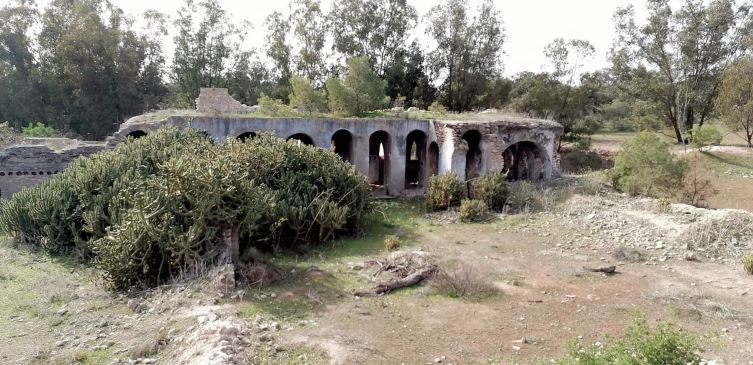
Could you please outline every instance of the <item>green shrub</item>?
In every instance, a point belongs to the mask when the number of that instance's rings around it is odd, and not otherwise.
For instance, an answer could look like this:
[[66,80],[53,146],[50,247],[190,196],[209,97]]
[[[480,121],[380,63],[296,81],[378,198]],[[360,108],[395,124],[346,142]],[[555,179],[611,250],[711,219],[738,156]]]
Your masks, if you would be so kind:
[[53,128],[45,125],[46,124],[39,122],[35,122],[37,123],[32,123],[28,126],[22,128],[22,135],[25,137],[39,137],[43,138],[48,137],[53,137],[57,135],[57,131]]
[[492,210],[501,212],[504,208],[505,203],[507,199],[508,191],[507,183],[505,174],[498,172],[492,172],[474,179],[472,183],[473,191],[473,198],[482,201]]
[[437,100],[436,100],[428,107],[428,111],[440,115],[445,115],[447,114],[447,110],[442,103]]
[[273,117],[291,116],[295,116],[296,114],[291,107],[285,104],[282,100],[278,99],[274,99],[264,95],[258,98],[259,112],[265,115]]
[[704,124],[706,125],[695,127],[693,131],[692,145],[697,148],[702,149],[703,147],[720,144],[722,140],[722,135],[720,131],[716,126],[709,124]]
[[401,241],[399,237],[395,235],[387,235],[384,240],[385,250],[389,252],[392,251],[397,250],[401,245]]
[[635,138],[625,143],[615,158],[615,166],[612,172],[612,183],[615,188],[633,195],[660,196],[670,194],[681,185],[687,166],[683,160],[675,159],[670,150],[669,145],[661,140],[659,136],[648,132],[643,132],[636,134]]
[[311,80],[299,76],[295,76],[290,79],[291,88],[290,101],[290,106],[295,108],[300,112],[309,115],[316,113],[327,111],[327,104],[326,95],[321,91],[315,89]]
[[589,171],[600,170],[603,166],[603,161],[600,155],[593,151],[585,151],[580,149],[576,149],[564,155],[561,164],[563,171],[573,173],[581,173]]
[[660,323],[653,329],[649,328],[644,319],[638,319],[625,331],[624,335],[618,338],[609,339],[606,345],[586,345],[579,343],[572,343],[569,347],[567,356],[551,363],[561,365],[607,365],[618,364],[675,365],[698,364],[701,360],[699,354],[703,349],[697,336],[675,327],[667,323]]
[[742,258],[742,262],[744,270],[744,271],[750,275],[753,275],[753,254],[749,255],[747,255]]
[[459,210],[459,218],[461,222],[466,223],[471,223],[483,221],[486,217],[489,211],[489,209],[486,203],[480,200],[470,199],[464,199],[461,203]]
[[201,132],[169,129],[118,145],[114,150],[79,159],[62,172],[35,188],[24,189],[0,207],[0,227],[15,238],[54,252],[74,250],[103,270],[114,288],[122,289],[135,285],[158,285],[181,271],[212,263],[217,257],[216,246],[226,228],[238,227],[242,247],[277,248],[327,241],[337,234],[351,234],[358,231],[367,209],[369,192],[365,178],[350,165],[331,152],[264,135],[242,143],[235,141],[215,145]]
[[449,172],[441,175],[433,175],[429,180],[427,187],[425,196],[427,205],[430,210],[435,210],[446,209],[459,204],[462,194],[462,185],[457,175],[453,172]]

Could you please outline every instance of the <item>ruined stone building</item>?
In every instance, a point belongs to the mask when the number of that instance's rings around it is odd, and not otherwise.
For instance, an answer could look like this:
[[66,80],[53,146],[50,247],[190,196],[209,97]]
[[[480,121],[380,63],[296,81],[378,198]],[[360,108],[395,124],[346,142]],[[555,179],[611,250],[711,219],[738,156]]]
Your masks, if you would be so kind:
[[500,117],[492,120],[472,121],[397,119],[269,118],[254,116],[254,108],[243,105],[231,98],[225,89],[202,89],[195,111],[165,111],[134,117],[122,124],[119,130],[103,142],[74,142],[56,150],[43,143],[13,147],[0,152],[0,187],[3,197],[7,197],[25,186],[34,185],[62,169],[74,158],[115,146],[130,137],[138,138],[166,127],[203,129],[213,140],[222,141],[233,138],[245,140],[261,133],[271,133],[282,138],[296,140],[301,143],[331,150],[353,165],[367,177],[378,193],[393,196],[421,194],[429,177],[434,174],[454,171],[464,182],[493,170],[506,172],[509,179],[547,180],[559,175],[558,143],[563,127],[551,121],[511,117]]

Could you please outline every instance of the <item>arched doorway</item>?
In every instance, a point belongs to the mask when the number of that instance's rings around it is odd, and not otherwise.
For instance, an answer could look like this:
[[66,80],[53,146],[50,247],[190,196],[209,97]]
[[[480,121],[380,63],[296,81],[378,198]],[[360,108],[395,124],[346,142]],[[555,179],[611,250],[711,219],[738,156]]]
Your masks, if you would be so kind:
[[242,142],[246,142],[247,140],[255,138],[258,135],[254,132],[245,132],[235,137]]
[[142,137],[147,136],[147,133],[141,130],[136,130],[127,134],[127,137],[132,137],[133,139],[137,139]]
[[482,172],[481,170],[482,158],[481,141],[482,137],[480,132],[476,130],[470,130],[463,134],[462,138],[466,143],[468,147],[466,154],[465,175],[465,179],[469,180],[479,176]]
[[414,130],[406,136],[406,152],[405,175],[405,182],[406,188],[412,188],[424,186],[424,172],[426,160],[426,136],[424,132],[419,130]]
[[544,178],[546,159],[544,153],[535,143],[527,141],[523,141],[514,144],[508,147],[503,153],[503,157],[504,163],[503,172],[507,174],[508,181],[525,180],[530,180],[537,181]]
[[333,152],[340,156],[342,160],[348,162],[352,162],[353,151],[352,150],[352,134],[348,130],[339,130],[332,135],[331,143]]
[[300,142],[298,143],[305,145],[314,146],[314,144],[313,139],[309,136],[303,133],[297,133],[287,138],[287,140],[296,140]]
[[428,148],[427,165],[426,171],[427,169],[427,178],[434,175],[437,175],[439,171],[439,150],[437,142],[431,142]]
[[390,161],[391,139],[389,134],[384,131],[378,131],[371,134],[369,141],[369,182],[379,188],[381,188],[385,186],[389,180],[390,172]]

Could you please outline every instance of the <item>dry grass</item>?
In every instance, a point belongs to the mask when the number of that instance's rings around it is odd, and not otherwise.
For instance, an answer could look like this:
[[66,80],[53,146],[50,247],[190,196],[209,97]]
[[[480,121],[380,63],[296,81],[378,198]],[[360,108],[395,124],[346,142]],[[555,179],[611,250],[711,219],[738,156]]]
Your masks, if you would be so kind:
[[742,260],[743,267],[746,273],[750,274],[748,275],[753,275],[753,254],[750,254],[743,257]]
[[738,243],[745,242],[753,237],[753,216],[742,212],[731,212],[722,217],[707,219],[694,224],[680,237],[685,241],[687,249],[704,252],[714,256],[718,256],[722,255],[732,257],[740,257],[743,253],[743,247]]
[[498,293],[499,291],[488,276],[483,274],[479,269],[474,266],[464,263],[459,264],[448,267],[438,269],[431,281],[432,287],[440,294],[455,298],[481,299],[489,297]]
[[635,249],[631,248],[623,247],[619,247],[612,252],[612,256],[617,260],[625,262],[641,262],[645,261],[645,255],[641,252]]
[[241,282],[249,286],[263,287],[267,287],[281,278],[281,274],[276,269],[270,265],[258,262],[246,264],[236,270]]
[[399,237],[395,235],[387,235],[384,240],[384,245],[385,251],[390,252],[397,250],[401,246],[401,242]]

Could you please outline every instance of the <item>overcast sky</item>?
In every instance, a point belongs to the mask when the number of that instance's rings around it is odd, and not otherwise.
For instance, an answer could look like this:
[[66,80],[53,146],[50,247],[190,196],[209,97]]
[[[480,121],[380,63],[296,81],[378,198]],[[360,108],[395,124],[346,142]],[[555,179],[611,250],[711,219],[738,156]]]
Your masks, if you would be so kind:
[[[505,53],[503,59],[506,75],[512,75],[522,71],[540,71],[546,69],[547,61],[543,54],[544,47],[555,38],[560,37],[568,39],[584,39],[592,43],[596,49],[595,57],[586,63],[586,69],[591,70],[608,66],[606,55],[612,44],[614,29],[612,18],[615,9],[633,3],[638,10],[643,8],[645,0],[494,0],[495,5],[501,12],[507,36],[503,49]],[[263,27],[263,22],[266,16],[275,10],[287,12],[289,0],[219,0],[223,8],[229,11],[238,24],[245,19],[256,25],[250,35],[250,44],[259,47],[263,46],[263,39],[266,31]],[[110,0],[129,14],[137,15],[148,9],[154,9],[173,16],[181,6],[183,0]],[[408,0],[418,11],[421,17],[440,0]],[[334,0],[322,0],[323,10],[328,11]],[[50,0],[42,0],[37,2],[44,6]],[[474,7],[478,0],[470,0]],[[167,51],[172,52],[171,46]]]

